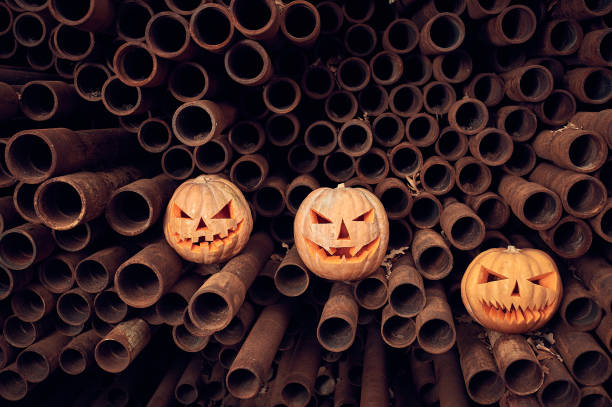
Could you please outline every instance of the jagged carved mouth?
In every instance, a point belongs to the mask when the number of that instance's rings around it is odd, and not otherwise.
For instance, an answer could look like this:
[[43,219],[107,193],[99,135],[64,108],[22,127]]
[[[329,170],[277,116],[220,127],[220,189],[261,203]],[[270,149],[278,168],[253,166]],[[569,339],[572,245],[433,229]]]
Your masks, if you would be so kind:
[[512,304],[509,309],[505,305],[495,304],[483,300],[481,301],[483,309],[488,318],[501,322],[512,324],[529,324],[537,322],[548,315],[551,309],[551,306],[543,306],[539,308],[535,307],[528,307],[524,309],[520,306],[516,307]]
[[331,247],[327,250],[309,239],[305,238],[305,240],[311,251],[326,261],[329,262],[357,263],[363,261],[368,254],[376,250],[381,239],[377,237],[376,238],[356,251],[356,247]]
[[205,234],[196,238],[182,237],[176,231],[174,234],[177,244],[193,251],[199,251],[206,249],[213,252],[218,250],[225,245],[231,243],[235,239],[241,228],[244,220],[241,220],[235,228],[228,229],[227,236],[221,238],[221,234],[214,234],[211,240],[207,240]]

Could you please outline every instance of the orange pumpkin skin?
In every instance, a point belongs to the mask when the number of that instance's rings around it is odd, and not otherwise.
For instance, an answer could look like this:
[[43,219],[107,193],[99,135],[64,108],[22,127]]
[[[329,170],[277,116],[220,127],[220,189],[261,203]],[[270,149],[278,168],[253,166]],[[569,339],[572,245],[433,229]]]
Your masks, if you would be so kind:
[[386,252],[389,238],[389,226],[387,216],[383,205],[375,195],[363,188],[345,188],[343,183],[336,188],[319,188],[310,193],[299,206],[294,222],[294,238],[298,253],[305,264],[315,275],[331,280],[350,281],[364,278],[376,271],[382,262]]
[[563,292],[562,282],[556,266],[552,258],[544,252],[536,249],[517,249],[510,245],[507,249],[501,248],[490,249],[478,255],[468,267],[462,279],[461,288],[462,299],[466,309],[475,320],[487,328],[504,333],[524,333],[540,328],[550,320],[556,311],[561,301]]
[[177,188],[170,201],[167,208],[164,221],[164,232],[166,240],[182,258],[191,262],[209,264],[223,262],[236,255],[244,248],[250,236],[253,226],[253,221],[249,205],[241,191],[231,181],[216,175],[202,175],[186,181]]

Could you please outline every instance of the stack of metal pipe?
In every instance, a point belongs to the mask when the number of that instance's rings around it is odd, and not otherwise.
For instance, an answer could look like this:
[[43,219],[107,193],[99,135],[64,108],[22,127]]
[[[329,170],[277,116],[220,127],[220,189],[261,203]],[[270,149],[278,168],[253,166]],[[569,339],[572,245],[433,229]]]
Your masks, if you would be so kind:
[[[612,323],[612,0],[559,0],[554,2],[501,0],[0,0],[0,260],[0,397],[17,405],[142,406],[398,406],[610,406]],[[310,191],[339,184],[369,189],[381,200],[389,217],[391,254],[379,271],[359,282],[328,282],[309,272],[293,246],[293,217]],[[503,335],[471,323],[461,302],[460,280],[469,262],[484,249],[509,246],[541,248],[554,258],[564,279],[564,295],[557,317],[537,334]],[[254,232],[244,251],[222,265],[200,265],[183,261],[164,240],[161,224],[167,203],[180,182],[200,174],[225,174],[244,192],[256,217]]]

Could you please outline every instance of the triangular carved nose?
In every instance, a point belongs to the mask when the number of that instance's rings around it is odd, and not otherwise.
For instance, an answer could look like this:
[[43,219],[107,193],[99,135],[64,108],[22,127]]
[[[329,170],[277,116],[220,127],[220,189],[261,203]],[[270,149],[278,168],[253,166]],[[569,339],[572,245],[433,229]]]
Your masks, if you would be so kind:
[[520,296],[519,289],[518,280],[517,282],[516,280],[515,285],[511,294],[511,296]]
[[196,229],[196,231],[201,231],[206,230],[208,229],[206,224],[202,218],[201,218]]
[[341,224],[339,234],[337,238],[339,240],[346,240],[350,239],[350,236],[347,228],[343,220],[342,219]]

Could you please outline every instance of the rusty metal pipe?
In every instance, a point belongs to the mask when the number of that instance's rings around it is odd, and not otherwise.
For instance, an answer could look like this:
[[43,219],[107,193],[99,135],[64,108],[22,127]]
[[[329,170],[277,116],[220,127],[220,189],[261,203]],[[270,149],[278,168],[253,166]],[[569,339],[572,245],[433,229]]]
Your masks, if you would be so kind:
[[402,77],[404,68],[402,59],[399,55],[390,51],[381,51],[373,56],[369,62],[372,78],[376,84],[383,86],[389,86],[394,84]]
[[564,258],[577,258],[582,256],[588,251],[591,246],[593,238],[592,234],[592,230],[584,220],[576,218],[572,216],[565,216],[558,223],[551,228],[546,230],[539,230],[538,232],[541,238],[555,253]]
[[102,217],[98,217],[92,221],[83,223],[71,229],[65,230],[52,230],[53,237],[58,247],[69,252],[77,252],[93,246],[102,240],[105,236],[108,230],[108,226]]
[[584,103],[595,104],[603,104],[609,102],[612,98],[612,72],[608,69],[600,67],[584,67],[582,68],[577,68],[567,71],[564,77],[564,82],[568,90],[580,101]]
[[118,7],[116,18],[115,31],[118,37],[126,41],[144,41],[146,28],[148,22],[154,14],[153,8],[143,0],[129,0],[121,3]]
[[448,120],[451,128],[452,128],[458,132],[468,135],[474,135],[481,132],[486,127],[489,117],[487,107],[484,103],[477,99],[469,98],[464,98],[454,103],[450,108],[448,115]]
[[196,291],[202,284],[204,280],[202,276],[192,273],[187,273],[182,276],[172,287],[168,292],[161,297],[159,301],[155,304],[157,313],[166,324],[173,326],[180,325],[183,321],[183,315],[187,307],[189,300]]
[[259,272],[248,291],[251,302],[258,305],[265,306],[276,303],[280,297],[280,293],[277,291],[274,280],[274,275],[280,263],[279,261],[270,259],[264,266],[260,272]]
[[[5,155],[5,149],[7,141],[2,139],[0,142],[0,188],[10,187],[17,182],[6,166]],[[13,90],[12,86],[10,90]]]
[[582,64],[592,66],[610,66],[612,62],[610,59],[610,40],[612,37],[612,29],[608,27],[609,28],[590,31],[585,35],[578,51],[578,59]]
[[16,363],[14,363],[0,371],[0,396],[9,401],[18,401],[22,399],[26,396],[33,385],[28,382],[18,369]]
[[473,77],[471,81],[464,87],[464,92],[468,97],[477,99],[484,103],[488,107],[496,106],[501,102],[504,96],[504,82],[501,77],[493,73],[479,73]]
[[215,333],[214,338],[220,343],[225,346],[237,346],[241,343],[255,321],[256,316],[256,311],[250,303],[245,301],[227,327]]
[[52,119],[65,118],[80,106],[80,100],[76,91],[73,85],[58,81],[31,81],[21,87],[20,96],[21,94],[20,102],[21,110],[25,116],[35,121],[43,121]]
[[57,313],[61,320],[69,325],[78,326],[85,324],[89,319],[92,313],[93,305],[93,295],[85,292],[79,288],[75,288],[61,294],[57,300],[57,306],[56,304]]
[[364,59],[357,57],[352,57],[343,60],[338,67],[336,73],[336,78],[341,89],[352,92],[362,91],[369,83],[371,76],[370,67]]
[[571,122],[579,128],[593,131],[598,133],[606,139],[608,146],[612,146],[612,133],[610,130],[610,122],[612,119],[611,109],[607,109],[599,112],[579,112],[572,117]]
[[232,164],[230,171],[230,178],[243,192],[251,192],[261,187],[268,175],[269,167],[268,161],[261,154],[251,154],[249,155],[244,155]]
[[[208,142],[195,148],[193,152],[193,157],[195,164],[202,172],[210,174],[219,173],[229,165],[233,155],[232,147],[228,141],[226,136],[222,135],[222,136],[213,138]],[[170,136],[167,140],[170,141]]]
[[13,313],[24,322],[35,322],[40,320],[54,310],[56,301],[55,296],[42,285],[40,283],[34,282],[16,292],[12,297],[10,302]]
[[204,0],[187,1],[183,0],[165,0],[166,6],[172,11],[176,13],[181,15],[188,16],[192,15],[202,4]]
[[115,8],[113,3],[109,0],[91,0],[81,3],[77,6],[70,1],[62,0],[48,0],[48,8],[52,16],[61,23],[77,28],[84,31],[97,32],[102,32],[111,26],[115,18]]
[[190,33],[195,43],[202,48],[214,53],[223,53],[230,45],[235,35],[235,27],[233,23],[233,17],[229,9],[222,4],[205,3],[196,9],[193,13],[190,20]]
[[172,95],[178,100],[184,103],[194,101],[201,99],[210,99],[215,97],[223,86],[222,77],[198,63],[191,61],[187,61],[179,64],[174,67],[168,81],[168,87]]
[[20,226],[4,231],[0,236],[0,258],[4,265],[14,270],[23,270],[48,257],[55,248],[50,229],[42,225],[38,224],[27,223]]
[[439,135],[439,125],[436,119],[431,115],[427,113],[414,113],[409,116],[405,124],[405,129],[406,137],[411,144],[420,147],[427,147],[434,144]]
[[606,142],[600,134],[592,131],[568,128],[555,131],[543,131],[537,135],[532,144],[533,147],[539,157],[552,161],[559,167],[583,173],[588,173],[598,170],[605,162],[607,157],[606,150]]
[[196,53],[196,48],[191,39],[189,28],[189,22],[181,15],[168,11],[164,11],[153,15],[147,24],[145,31],[145,39],[152,52],[162,58],[180,61],[190,59]]
[[161,161],[162,170],[167,177],[177,181],[187,179],[193,172],[195,168],[195,163],[193,157],[193,149],[182,144],[180,145],[176,145],[169,148],[163,153]]
[[383,309],[382,313],[380,329],[380,335],[386,344],[392,347],[401,349],[410,346],[416,339],[416,328],[414,320],[410,318],[406,318],[396,314],[388,303]]
[[358,102],[356,97],[350,92],[342,90],[332,92],[325,102],[325,111],[328,118],[337,123],[345,123],[352,119],[356,115],[358,108]]
[[289,149],[287,159],[290,168],[296,172],[300,174],[306,174],[310,173],[316,169],[319,160],[319,156],[314,154],[302,143],[295,144]]
[[[370,25],[364,24],[355,24],[347,28],[344,35],[344,46],[347,52],[355,57],[365,57],[371,54],[377,46],[377,36],[375,30]],[[369,81],[369,66],[367,74]],[[361,66],[358,70],[364,70]]]
[[320,32],[325,35],[334,34],[338,32],[342,27],[344,20],[344,15],[341,6],[332,1],[321,1],[316,6],[320,20]]
[[56,56],[67,61],[78,62],[94,55],[96,51],[96,39],[93,33],[84,31],[68,25],[59,24],[50,34],[51,47]]
[[609,13],[612,11],[612,2],[606,0],[599,2],[592,3],[582,0],[562,0],[555,8],[551,10],[551,15],[554,17],[566,17],[581,20],[599,17]]
[[466,205],[458,202],[451,197],[445,203],[445,207],[440,217],[440,224],[449,242],[459,250],[471,250],[479,246],[484,239],[485,233],[485,227],[484,223],[473,210]]
[[302,0],[296,0],[286,4],[281,11],[280,16],[280,29],[289,42],[303,48],[311,48],[317,40],[321,30],[321,19],[317,8],[309,2]]
[[349,407],[358,406],[359,404],[357,392],[357,388],[351,385],[349,378],[350,365],[348,360],[340,360],[338,363],[338,378],[336,388],[334,394],[334,407],[344,406]]
[[[229,77],[236,82],[245,86],[258,86],[267,82],[273,76],[273,68],[271,60],[267,52],[263,46],[252,40],[241,40],[226,51],[224,58],[225,69]],[[239,0],[238,2],[245,0]]]
[[322,100],[327,98],[334,91],[335,83],[335,78],[330,69],[323,65],[311,65],[306,68],[302,76],[300,85],[305,95],[314,100]]
[[433,73],[434,78],[439,81],[455,84],[458,84],[464,82],[471,75],[473,67],[472,59],[467,52],[459,50],[446,54],[440,55],[434,58],[432,65]]
[[203,368],[203,361],[200,355],[195,355],[190,360],[175,386],[174,393],[176,400],[183,404],[189,404],[193,403],[198,399],[201,388],[200,383],[200,375]]
[[325,304],[317,329],[317,335],[320,345],[329,351],[336,352],[341,352],[349,348],[354,342],[357,325],[358,311],[358,305],[353,298],[351,287],[343,282],[336,282],[332,287],[327,301]]
[[501,130],[494,128],[487,128],[470,138],[468,144],[470,151],[474,157],[478,159],[488,166],[499,166],[504,164],[509,160],[512,155],[514,146],[513,141],[509,134]]
[[12,346],[8,342],[5,338],[0,338],[0,369],[3,369],[13,362],[17,355],[17,349]]
[[423,87],[423,104],[427,112],[433,115],[443,115],[448,113],[451,107],[455,102],[457,98],[455,89],[448,83],[437,81],[432,81]]
[[127,42],[119,47],[115,53],[113,60],[114,70],[120,80],[128,86],[137,87],[155,87],[165,83],[168,72],[168,68],[166,62],[153,53],[145,44],[136,42]]
[[426,278],[432,280],[438,280],[443,278],[449,274],[453,266],[453,256],[448,246],[440,234],[430,229],[419,229],[414,236],[412,246],[412,255],[418,271]]
[[612,243],[612,198],[608,198],[608,199],[602,210],[599,213],[599,214],[589,220],[589,221],[594,232],[607,242]]
[[32,269],[21,270],[19,271],[10,270],[0,265],[0,300],[6,299],[13,293],[30,283],[34,277],[34,273]]
[[473,19],[482,19],[494,15],[498,14],[508,6],[511,0],[495,0],[491,2],[480,0],[466,0],[467,6],[468,15]]
[[277,76],[272,78],[263,88],[263,100],[268,109],[274,113],[281,114],[287,114],[294,110],[300,102],[301,98],[301,91],[297,82],[290,78]]
[[374,193],[378,197],[385,208],[389,219],[400,219],[405,217],[410,213],[413,202],[412,195],[406,184],[396,178],[387,178],[377,184]]
[[324,156],[330,153],[335,149],[337,142],[337,130],[335,126],[328,121],[321,120],[312,123],[306,130],[304,136],[304,141],[307,148],[314,154],[320,156]]
[[419,43],[419,49],[423,55],[433,55],[450,52],[455,50],[462,44],[466,34],[465,26],[462,20],[455,14],[446,12],[442,12],[433,16],[425,22],[421,29]]
[[393,265],[388,284],[388,290],[389,296],[388,300],[391,311],[395,314],[403,318],[410,318],[415,316],[422,311],[425,305],[425,291],[422,278],[416,268],[412,259],[409,254],[405,254]]
[[600,406],[607,407],[612,406],[612,400],[602,386],[585,386],[580,389],[581,397],[580,405],[586,407],[595,407]]
[[184,352],[194,353],[202,351],[210,342],[210,337],[208,332],[195,334],[190,331],[183,323],[172,327],[172,337],[175,345]]
[[102,100],[106,109],[115,116],[126,116],[143,113],[150,109],[154,100],[151,90],[132,87],[121,82],[117,76],[112,76],[106,80],[102,88]]
[[499,195],[498,195],[493,192],[489,191],[477,196],[466,196],[465,203],[472,208],[472,209],[483,222],[488,230],[493,229],[500,229],[508,222],[510,214],[510,208]]
[[591,294],[575,278],[570,278],[564,284],[564,295],[559,309],[559,313],[566,324],[575,330],[584,331],[591,331],[597,327],[602,317],[602,308],[596,302]]
[[498,128],[507,132],[512,137],[514,141],[523,142],[528,140],[535,135],[537,128],[538,121],[536,116],[528,107],[516,105],[518,106],[504,106],[497,110],[496,115],[496,122]]
[[378,116],[387,110],[388,102],[388,94],[385,88],[381,85],[370,84],[360,91],[358,95],[359,106],[366,115],[373,116]]
[[612,311],[612,302],[609,298],[612,291],[612,281],[609,276],[611,268],[610,264],[603,258],[589,256],[585,256],[576,260],[574,264],[576,269],[576,274],[585,284],[599,305],[607,312]]
[[536,153],[531,144],[514,142],[514,147],[511,156],[502,167],[505,172],[511,175],[519,176],[524,176],[530,173],[535,168],[537,161]]
[[113,287],[100,292],[95,296],[93,306],[96,316],[101,320],[109,324],[116,324],[124,320],[128,313],[128,306],[119,296],[115,288]]
[[298,255],[296,246],[293,246],[287,253],[279,265],[274,274],[274,283],[278,291],[285,296],[294,297],[300,296],[302,294],[307,290],[310,282],[310,273]]
[[541,102],[549,96],[553,89],[554,83],[551,72],[546,68],[540,65],[528,65],[522,67],[516,68],[508,72],[503,73],[502,76],[505,82],[505,92],[507,97],[514,101],[521,102],[528,102],[532,103]]
[[50,291],[56,294],[60,294],[68,290],[73,287],[75,280],[75,271],[77,264],[87,255],[84,253],[60,253],[50,257],[40,264],[38,271],[38,277],[40,282]]
[[355,169],[358,177],[368,184],[377,184],[383,181],[387,177],[389,170],[389,162],[386,153],[381,149],[374,147],[365,154],[358,158],[355,165]]
[[0,119],[8,119],[15,116],[19,113],[20,109],[19,100],[19,94],[16,89],[12,86],[4,82],[0,82],[0,95],[2,98],[2,103],[0,106]]
[[533,110],[541,121],[546,124],[552,126],[561,126],[569,122],[576,112],[576,102],[573,95],[568,91],[555,88],[545,100],[537,104],[533,105]]
[[111,373],[120,373],[126,369],[150,341],[151,337],[151,331],[147,323],[143,319],[137,318],[122,322],[116,326],[102,339],[98,343],[95,348],[95,359],[100,368]]
[[295,214],[301,203],[305,199],[308,194],[319,187],[319,183],[315,178],[310,175],[305,174],[294,178],[287,188],[285,192],[286,207],[291,213]]
[[342,126],[338,133],[338,146],[340,150],[352,157],[358,157],[363,155],[371,148],[373,141],[372,130],[368,123],[358,119],[352,119],[345,123]]
[[388,293],[387,280],[382,267],[369,276],[355,283],[353,287],[353,294],[358,304],[362,307],[369,310],[376,310],[382,308],[387,301],[388,297]]
[[460,190],[467,195],[479,195],[485,193],[490,187],[492,180],[492,175],[491,171],[487,165],[481,161],[473,157],[466,156],[455,162],[455,183]]
[[321,358],[321,348],[312,332],[302,334],[296,345],[292,352],[289,370],[281,379],[282,386],[280,392],[282,398],[286,404],[298,407],[306,407],[311,398],[314,387]]
[[410,353],[410,368],[412,375],[412,381],[418,395],[418,399],[429,405],[434,405],[439,402],[439,391],[434,373],[433,364],[430,356],[422,349],[414,346]]
[[454,187],[455,181],[455,176],[454,167],[447,161],[437,156],[432,156],[425,161],[420,173],[420,179],[422,187],[425,191],[437,196],[446,194]]
[[99,340],[101,339],[93,329],[80,334],[73,338],[67,345],[63,347],[59,355],[59,365],[64,372],[71,375],[79,375],[91,367],[94,362],[94,349]]
[[385,29],[383,33],[382,42],[383,48],[400,55],[408,53],[415,49],[419,41],[419,30],[415,23],[411,20],[402,18],[403,19],[394,19]]
[[363,372],[361,381],[365,384],[361,390],[360,405],[385,407],[389,405],[388,385],[386,373],[385,348],[378,329],[371,323],[367,329],[367,335],[364,355]]
[[27,11],[17,15],[14,19],[12,29],[13,36],[17,43],[25,47],[34,47],[42,44],[45,40],[50,29],[48,18],[42,16],[32,11]]
[[238,30],[246,37],[255,40],[272,40],[277,34],[280,27],[280,11],[274,0],[258,0],[254,1],[244,0],[233,0],[229,7],[232,14],[232,22]]
[[15,207],[12,196],[6,196],[1,198],[0,199],[0,233],[7,229],[17,226],[23,222],[21,217]]
[[189,146],[197,146],[205,143],[214,137],[219,135],[232,124],[236,115],[236,109],[226,104],[212,102],[207,100],[197,100],[199,101],[188,102],[182,105],[175,111],[172,121],[172,127],[177,138],[183,143]]
[[461,379],[461,372],[458,361],[457,353],[454,349],[442,354],[434,355],[433,359],[434,367],[434,373],[436,377],[438,388],[442,390],[439,393],[439,402],[441,407],[447,407],[456,406],[469,407],[471,403],[466,393],[465,385]]
[[55,332],[25,349],[18,356],[16,361],[17,367],[21,375],[30,383],[40,383],[47,379],[59,366],[59,355],[62,349],[70,340],[70,338]]
[[485,33],[484,38],[489,42],[497,46],[505,46],[521,44],[527,42],[534,34],[536,29],[537,21],[535,13],[528,7],[523,5],[512,5],[501,10],[501,12],[487,21],[484,30]]
[[148,401],[145,407],[166,407],[172,403],[175,399],[174,391],[179,380],[186,366],[187,361],[185,356],[175,358],[175,359],[171,364],[158,385],[155,391]]
[[265,125],[265,137],[273,145],[281,147],[285,147],[290,145],[295,142],[300,132],[300,128],[301,126],[300,121],[297,116],[293,113],[284,114],[280,113],[274,113],[267,118]]
[[443,287],[439,283],[435,282],[425,288],[426,303],[424,308],[416,317],[417,340],[420,346],[427,352],[437,354],[447,352],[454,345],[456,336],[454,324],[450,307],[447,302]]
[[11,315],[5,319],[3,326],[3,331],[4,337],[9,344],[17,348],[26,348],[52,331],[53,325],[52,317],[50,316],[41,320],[32,323],[23,321],[13,315]]
[[79,96],[84,99],[91,102],[97,102],[102,100],[102,89],[105,82],[110,78],[111,73],[105,65],[91,62],[83,62],[74,70],[74,87]]
[[388,154],[389,156],[389,164],[393,173],[397,176],[401,178],[414,175],[421,170],[423,163],[423,158],[420,149],[410,143],[404,142],[394,146]]
[[396,113],[386,112],[377,116],[372,123],[372,130],[374,141],[384,147],[390,148],[399,144],[402,140],[404,136],[404,123]]
[[420,111],[423,105],[423,95],[420,89],[415,84],[400,84],[391,89],[389,96],[389,107],[393,113],[401,117],[408,118]]

